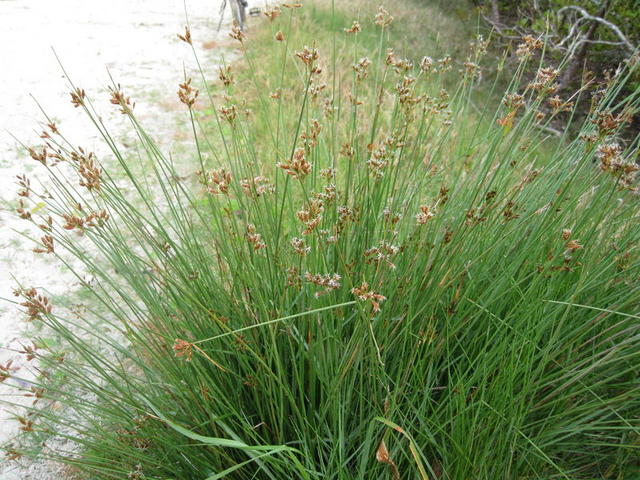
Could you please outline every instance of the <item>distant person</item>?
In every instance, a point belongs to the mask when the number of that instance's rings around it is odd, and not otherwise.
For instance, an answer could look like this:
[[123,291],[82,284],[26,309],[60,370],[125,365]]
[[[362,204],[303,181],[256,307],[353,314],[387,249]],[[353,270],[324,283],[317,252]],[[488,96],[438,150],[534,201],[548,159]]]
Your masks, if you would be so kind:
[[[248,0],[228,0],[231,8],[234,24],[238,26],[241,30],[245,30],[246,14],[246,9],[248,6]],[[227,0],[223,0],[221,7],[220,14],[220,23],[221,25],[224,15],[224,11],[226,8]]]

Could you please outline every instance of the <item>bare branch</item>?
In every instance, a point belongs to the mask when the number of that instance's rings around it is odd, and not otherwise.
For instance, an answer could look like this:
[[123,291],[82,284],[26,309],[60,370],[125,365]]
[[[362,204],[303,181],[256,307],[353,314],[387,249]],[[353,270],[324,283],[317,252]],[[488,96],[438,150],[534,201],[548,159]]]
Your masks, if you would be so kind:
[[621,41],[621,44],[625,46],[630,53],[634,53],[636,51],[636,47],[630,42],[617,25],[599,16],[590,15],[584,8],[573,5],[565,6],[558,10],[559,15],[566,11],[571,10],[578,12],[585,20],[597,22],[607,27],[615,33]]

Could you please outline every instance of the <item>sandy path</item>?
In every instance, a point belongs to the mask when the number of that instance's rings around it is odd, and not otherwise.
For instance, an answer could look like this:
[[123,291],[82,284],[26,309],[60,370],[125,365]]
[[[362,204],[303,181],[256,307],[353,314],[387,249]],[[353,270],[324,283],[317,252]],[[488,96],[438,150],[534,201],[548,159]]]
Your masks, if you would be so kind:
[[[44,119],[30,94],[34,96],[71,141],[99,154],[103,147],[79,110],[69,103],[69,89],[51,49],[55,49],[71,78],[97,102],[105,120],[116,128],[116,138],[126,139],[125,133],[117,131],[119,113],[109,104],[106,87],[109,83],[107,68],[137,104],[135,112],[165,150],[175,150],[181,139],[186,138],[183,109],[176,107],[176,88],[183,78],[183,64],[188,69],[194,62],[190,51],[176,36],[185,24],[183,0],[0,0],[0,297],[9,298],[17,280],[26,286],[45,287],[52,298],[74,289],[75,280],[53,260],[32,254],[33,245],[18,234],[26,226],[14,214],[16,195],[15,175],[37,170],[7,130],[28,145],[39,145],[39,123]],[[186,0],[195,43],[200,52],[200,57],[211,78],[222,54],[231,55],[218,47],[203,49],[203,41],[211,43],[229,29],[226,24],[217,36],[219,0]],[[25,331],[36,327],[23,322],[24,317],[12,305],[0,300],[0,366],[12,359],[16,375],[27,375],[24,357],[12,351],[24,344]],[[0,480],[29,479],[45,480],[62,478],[51,465],[31,465],[21,468],[6,465],[0,452]],[[10,413],[0,405],[0,446],[9,439],[18,426]],[[0,385],[1,398],[21,403],[28,400],[10,393],[6,385]]]

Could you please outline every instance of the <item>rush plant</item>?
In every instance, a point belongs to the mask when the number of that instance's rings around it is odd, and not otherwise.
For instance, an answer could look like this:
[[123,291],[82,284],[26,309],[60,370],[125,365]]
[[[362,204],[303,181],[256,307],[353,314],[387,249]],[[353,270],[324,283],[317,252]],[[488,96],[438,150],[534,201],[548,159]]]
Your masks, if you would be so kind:
[[[89,95],[73,84],[72,100],[110,146],[114,163],[71,145],[53,124],[30,154],[50,176],[46,192],[35,191],[26,177],[21,179],[19,215],[43,232],[36,237],[38,255],[56,255],[84,282],[85,308],[69,315],[41,290],[22,286],[15,291],[30,320],[44,323],[62,342],[55,350],[38,342],[24,350],[43,373],[26,393],[39,400],[20,420],[23,432],[7,449],[9,459],[38,454],[75,466],[83,479],[427,479],[622,478],[638,466],[640,402],[639,243],[637,182],[638,138],[624,144],[617,135],[638,111],[638,92],[622,98],[622,86],[636,66],[630,65],[594,95],[592,114],[577,136],[547,140],[544,127],[560,114],[571,120],[572,99],[560,99],[554,92],[559,71],[541,62],[535,81],[520,85],[520,74],[542,44],[529,37],[519,48],[522,61],[499,105],[471,101],[487,43],[478,39],[465,59],[401,58],[385,45],[394,18],[387,12],[334,27],[329,45],[293,43],[303,37],[297,4],[267,11],[273,31],[262,34],[273,53],[267,58],[254,56],[252,40],[236,28],[230,34],[244,51],[241,73],[226,65],[217,72],[221,82],[214,86],[205,68],[199,81],[185,80],[178,91],[193,131],[196,163],[187,179],[138,122],[131,100],[114,84],[110,98],[135,131],[146,170],[143,175],[113,140]],[[377,37],[374,48],[359,40],[365,29]],[[65,439],[65,448],[41,448],[55,437]],[[189,29],[181,37],[187,49],[193,43]],[[46,203],[46,212],[32,210],[39,201]],[[588,84],[575,95],[594,93]],[[196,109],[208,103],[208,117]]]

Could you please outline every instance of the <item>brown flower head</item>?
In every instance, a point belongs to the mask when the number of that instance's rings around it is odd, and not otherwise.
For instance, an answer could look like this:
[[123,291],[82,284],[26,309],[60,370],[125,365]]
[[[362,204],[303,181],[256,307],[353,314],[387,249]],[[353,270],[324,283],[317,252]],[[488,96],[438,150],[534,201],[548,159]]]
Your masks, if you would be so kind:
[[360,32],[361,30],[361,26],[359,22],[354,20],[350,28],[346,28],[345,27],[344,32],[348,34],[356,34]]
[[324,211],[324,202],[320,199],[313,199],[303,208],[296,213],[297,218],[304,224],[306,228],[302,233],[304,235],[308,235],[316,229],[322,220],[322,214]]
[[293,249],[298,255],[302,256],[306,256],[311,251],[311,247],[307,245],[304,239],[296,237],[291,240],[291,245]]
[[219,77],[222,82],[226,86],[232,85],[234,82],[234,78],[231,65],[227,65],[223,66],[219,66]]
[[518,45],[516,52],[517,57],[523,60],[527,58],[532,54],[534,50],[538,50],[542,48],[543,44],[540,38],[533,37],[532,35],[527,35],[522,38],[523,42]]
[[423,225],[427,223],[430,219],[434,217],[435,213],[434,212],[430,207],[425,205],[421,205],[420,207],[420,211],[416,216],[416,221],[418,225]]
[[374,19],[374,23],[379,26],[383,27],[387,26],[391,24],[393,20],[393,16],[390,15],[388,11],[383,8],[383,6],[380,6],[376,15]]
[[269,6],[265,9],[264,14],[268,19],[272,22],[280,15],[281,11],[280,7],[277,5],[273,5],[275,6]]
[[85,187],[90,191],[94,190],[99,191],[101,188],[101,177],[102,171],[95,159],[95,155],[91,152],[85,152],[81,149],[79,149],[79,153],[74,152],[72,155],[72,159],[78,163],[78,173],[81,178],[79,185]]
[[380,312],[380,303],[387,299],[386,297],[371,290],[368,282],[363,282],[359,287],[355,287],[350,291],[361,301],[367,301],[371,302],[372,310],[373,314]]
[[179,89],[177,92],[179,100],[190,108],[194,105],[199,93],[199,91],[191,86],[191,79],[189,78],[183,83],[179,85]]
[[244,33],[239,27],[234,25],[231,30],[229,34],[230,37],[242,43],[243,43],[246,37]]
[[52,314],[52,307],[48,298],[43,295],[38,293],[35,288],[30,288],[28,289],[20,289],[14,292],[14,295],[20,295],[25,299],[20,305],[26,308],[26,313],[29,321],[41,319],[41,315],[46,314]]
[[214,169],[204,172],[198,170],[197,175],[200,183],[205,186],[206,192],[212,195],[223,194],[228,195],[232,177],[231,173],[222,167],[221,169]]
[[247,224],[246,228],[247,232],[247,238],[249,242],[253,247],[254,251],[258,251],[262,249],[266,248],[266,245],[262,238],[261,234],[257,233],[255,225],[251,224]]
[[386,241],[381,241],[377,246],[367,249],[364,253],[365,261],[368,263],[383,263],[395,270],[396,266],[390,259],[397,254],[400,250],[398,246],[393,245]]
[[366,57],[362,57],[357,63],[352,66],[353,70],[355,71],[357,80],[362,80],[366,78],[368,71],[369,66],[371,65],[371,61]]
[[235,104],[228,104],[219,107],[218,111],[221,116],[231,125],[235,125],[235,121],[237,117],[237,108]]
[[188,26],[185,26],[185,31],[184,35],[179,34],[177,35],[180,40],[189,44],[190,45],[192,45],[192,39],[190,30]]
[[296,51],[295,54],[304,64],[310,68],[312,68],[314,64],[319,58],[319,53],[317,48],[305,46],[302,50]]
[[45,253],[47,254],[54,253],[54,240],[52,236],[47,234],[42,237],[41,238],[42,247],[38,247],[31,250],[35,253]]
[[338,273],[332,274],[313,274],[306,272],[303,278],[308,282],[323,288],[323,290],[315,293],[316,298],[329,293],[333,290],[340,288],[341,284],[341,277]]
[[84,90],[79,88],[77,88],[70,93],[71,97],[71,103],[77,108],[84,105],[84,101],[86,95]]
[[135,106],[135,103],[131,104],[130,97],[126,97],[122,92],[121,87],[119,84],[115,87],[109,87],[110,95],[110,103],[119,106],[121,114],[130,114]]
[[8,360],[4,365],[0,364],[0,383],[4,382],[6,380],[11,377],[11,368],[13,361],[14,360]]
[[173,346],[174,353],[177,358],[184,358],[184,360],[188,362],[191,361],[193,353],[193,344],[184,340],[180,339],[176,339]]
[[312,171],[312,164],[307,161],[305,155],[305,148],[297,148],[294,152],[292,159],[283,161],[278,163],[277,166],[285,171],[288,175],[292,175],[294,178],[303,179]]
[[266,177],[262,176],[257,176],[252,179],[244,179],[240,180],[240,185],[246,195],[256,198],[266,194],[275,193],[275,187]]

